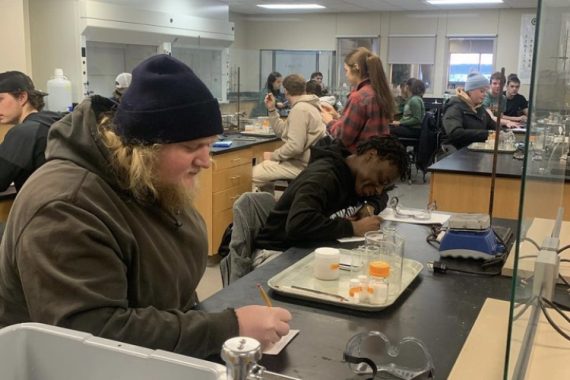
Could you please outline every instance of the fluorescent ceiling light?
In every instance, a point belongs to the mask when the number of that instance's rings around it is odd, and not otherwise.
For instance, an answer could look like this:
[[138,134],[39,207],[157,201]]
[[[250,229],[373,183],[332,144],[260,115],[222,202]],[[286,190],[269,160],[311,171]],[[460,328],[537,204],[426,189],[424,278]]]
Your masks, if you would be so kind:
[[503,0],[426,0],[427,3],[434,5],[449,5],[470,4],[490,4],[503,3]]
[[267,9],[290,10],[296,10],[300,9],[304,10],[311,9],[321,9],[325,8],[324,6],[317,4],[257,4],[257,7],[265,8]]

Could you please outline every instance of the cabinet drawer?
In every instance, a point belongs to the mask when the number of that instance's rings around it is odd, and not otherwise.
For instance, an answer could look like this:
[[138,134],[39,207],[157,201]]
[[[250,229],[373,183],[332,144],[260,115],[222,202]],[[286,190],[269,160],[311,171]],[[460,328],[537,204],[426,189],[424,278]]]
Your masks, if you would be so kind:
[[252,178],[252,167],[249,163],[247,164],[227,169],[220,170],[216,171],[213,177],[213,191],[216,192],[222,191],[228,189],[232,187],[239,187],[247,185],[251,186]]
[[213,164],[213,170],[217,171],[230,168],[247,164],[251,165],[253,154],[252,149],[244,149],[231,152],[225,153],[214,156],[212,160]]
[[233,213],[231,208],[221,212],[213,214],[213,223],[212,230],[213,240],[212,244],[214,248],[213,249],[216,253],[218,249],[221,241],[221,239],[223,234],[228,225],[233,221]]
[[232,208],[233,204],[239,197],[243,193],[251,190],[251,184],[246,184],[228,189],[223,191],[213,193],[213,214]]

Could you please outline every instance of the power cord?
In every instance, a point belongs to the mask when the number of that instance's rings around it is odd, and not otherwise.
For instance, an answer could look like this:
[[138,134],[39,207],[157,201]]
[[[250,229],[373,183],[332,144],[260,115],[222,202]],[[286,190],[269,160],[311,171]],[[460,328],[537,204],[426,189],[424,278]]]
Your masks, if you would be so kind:
[[570,335],[563,331],[561,327],[556,324],[552,319],[546,308],[545,304],[552,308],[563,317],[566,321],[570,323],[570,317],[563,313],[561,309],[555,304],[547,299],[543,297],[539,301],[539,305],[545,317],[551,326],[562,336],[566,339],[570,341]]
[[501,271],[488,272],[486,271],[474,271],[462,269],[454,267],[451,267],[444,263],[440,261],[427,262],[428,269],[437,274],[444,274],[448,272],[455,272],[459,273],[475,275],[484,276],[496,276],[501,274]]

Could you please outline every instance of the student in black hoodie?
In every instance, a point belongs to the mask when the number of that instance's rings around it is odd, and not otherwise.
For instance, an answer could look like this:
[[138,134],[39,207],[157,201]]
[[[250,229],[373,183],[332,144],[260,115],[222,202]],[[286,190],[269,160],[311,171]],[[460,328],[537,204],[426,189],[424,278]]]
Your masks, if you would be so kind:
[[311,160],[308,167],[290,184],[270,214],[264,226],[256,238],[256,248],[278,250],[284,250],[293,246],[304,246],[350,236],[363,236],[365,232],[379,229],[381,220],[377,215],[359,217],[342,212],[361,203],[367,199],[373,200],[390,188],[394,182],[407,171],[408,158],[404,147],[394,137],[373,137],[361,142],[357,147],[356,153],[352,154],[340,145],[333,145],[323,148],[311,147]]
[[0,74],[0,124],[15,124],[6,135],[3,142],[0,146],[0,191],[5,191],[13,181],[16,189],[20,189],[31,174],[38,168],[45,163],[45,150],[49,128],[53,123],[61,118],[61,114],[42,110],[44,106],[44,97],[46,93],[36,90],[33,83],[29,77],[19,71],[9,71]]

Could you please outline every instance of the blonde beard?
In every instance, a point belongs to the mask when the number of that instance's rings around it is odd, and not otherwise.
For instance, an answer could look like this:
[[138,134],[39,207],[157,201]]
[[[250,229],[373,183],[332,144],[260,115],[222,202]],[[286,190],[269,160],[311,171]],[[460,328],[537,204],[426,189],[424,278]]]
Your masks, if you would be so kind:
[[189,209],[193,207],[198,187],[198,183],[197,178],[193,178],[194,182],[192,188],[188,188],[181,183],[173,184],[166,184],[158,182],[154,184],[157,191],[157,201],[163,208],[171,212],[176,212]]

